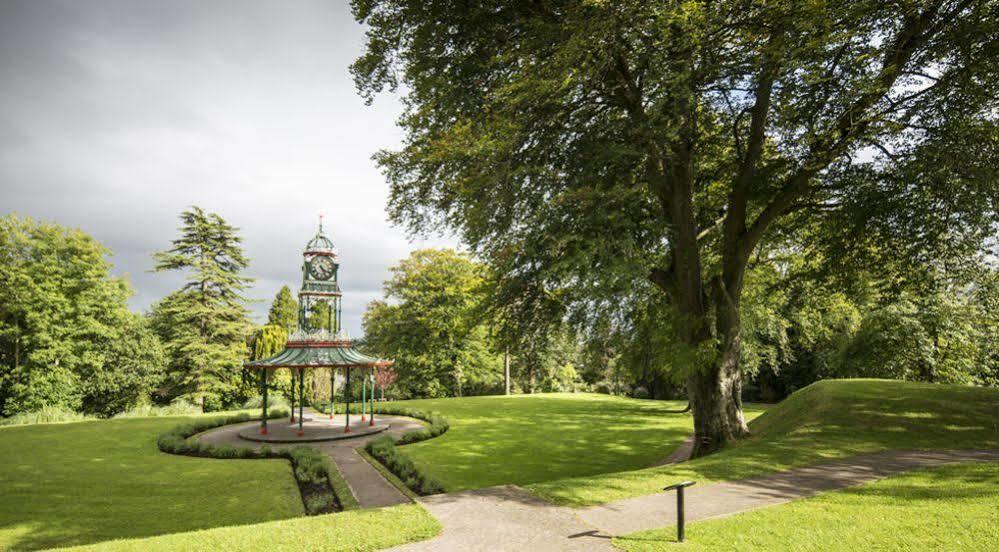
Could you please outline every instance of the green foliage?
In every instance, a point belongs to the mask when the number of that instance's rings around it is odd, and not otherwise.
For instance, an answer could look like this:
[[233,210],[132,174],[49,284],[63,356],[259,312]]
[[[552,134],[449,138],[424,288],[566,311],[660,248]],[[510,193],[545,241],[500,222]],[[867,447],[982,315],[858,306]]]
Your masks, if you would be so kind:
[[163,342],[169,359],[168,381],[170,398],[181,397],[189,399],[207,410],[217,409],[226,404],[241,402],[247,397],[240,397],[240,367],[246,356],[246,341],[250,328],[243,292],[251,279],[241,275],[249,262],[243,252],[237,230],[216,214],[205,212],[196,206],[181,213],[181,236],[172,242],[172,249],[154,254],[157,271],[183,270],[188,282],[180,289],[160,301],[153,307],[153,326]]
[[385,300],[371,302],[364,316],[365,347],[377,356],[396,359],[395,369],[398,374],[396,389],[403,397],[437,397],[479,394],[497,389],[501,382],[502,365],[500,357],[495,353],[484,307],[486,295],[486,267],[463,254],[450,250],[425,249],[416,251],[392,268],[392,277],[384,286]]
[[139,404],[160,380],[164,362],[159,344],[147,328],[144,319],[127,311],[126,300],[132,291],[125,280],[110,275],[109,251],[83,232],[12,215],[0,218],[0,415],[7,416],[51,406],[107,416]]
[[977,274],[965,275],[924,266],[922,275],[910,275],[907,282],[894,282],[869,273],[853,271],[849,283],[837,282],[845,273],[814,272],[823,262],[795,253],[772,263],[762,263],[754,269],[754,277],[747,287],[744,303],[744,367],[752,376],[750,396],[773,401],[822,378],[873,377],[948,383],[988,384],[995,363],[989,351],[995,351],[994,315],[990,320],[988,283],[997,271],[984,265]]
[[134,407],[126,411],[116,414],[115,418],[155,417],[170,416],[188,416],[197,414],[201,412],[201,408],[183,400],[176,400],[170,404],[163,406],[158,406],[149,404],[145,404]]
[[285,284],[279,291],[271,305],[268,315],[268,325],[277,326],[288,331],[292,331],[298,328],[298,305],[289,287]]
[[61,407],[55,406],[48,406],[36,411],[19,413],[13,416],[6,418],[0,418],[0,426],[7,426],[26,425],[50,423],[60,423],[81,421],[91,419],[91,417],[75,411],[67,410]]
[[[718,428],[707,440],[717,446],[743,433],[736,403],[705,413],[697,405],[731,401],[719,389],[739,383],[739,372],[722,359],[739,359],[744,328],[759,338],[747,355],[750,371],[789,359],[795,348],[781,311],[757,296],[758,311],[741,320],[744,296],[757,273],[750,268],[776,254],[799,250],[832,266],[891,267],[895,277],[930,263],[963,264],[980,256],[996,233],[999,181],[999,8],[994,2],[650,2],[639,0],[493,4],[384,0],[353,0],[354,16],[366,28],[367,46],[352,67],[356,85],[368,102],[385,89],[404,89],[406,110],[398,121],[406,136],[400,149],[376,156],[390,184],[389,216],[415,233],[451,229],[496,271],[503,318],[529,336],[543,335],[537,326],[568,318],[585,327],[600,317],[627,318],[637,290],[649,281],[673,314],[657,330],[687,344],[689,388],[713,396],[694,403],[696,416],[718,416],[699,428]],[[660,356],[658,346],[633,358]]]
[[167,359],[159,338],[153,332],[146,317],[127,312],[116,329],[118,333],[117,338],[106,343],[106,355],[104,364],[85,366],[81,372],[82,410],[107,417],[134,408],[147,401],[154,386],[160,382]]
[[385,436],[369,442],[364,449],[373,457],[383,464],[409,488],[421,495],[429,495],[443,492],[443,487],[435,481],[427,479],[416,467],[412,460],[398,451],[391,437]]
[[253,335],[250,343],[251,355],[250,360],[257,360],[270,357],[282,351],[287,341],[288,334],[284,328],[277,325],[269,324],[259,328]]
[[368,443],[365,449],[370,455],[401,480],[404,485],[419,495],[437,494],[445,490],[439,482],[424,475],[408,457],[398,450],[397,446],[427,440],[445,433],[450,427],[448,422],[440,413],[413,409],[396,403],[381,403],[378,409],[378,414],[397,415],[420,419],[430,424],[420,430],[405,432],[396,439],[389,436],[383,436]]

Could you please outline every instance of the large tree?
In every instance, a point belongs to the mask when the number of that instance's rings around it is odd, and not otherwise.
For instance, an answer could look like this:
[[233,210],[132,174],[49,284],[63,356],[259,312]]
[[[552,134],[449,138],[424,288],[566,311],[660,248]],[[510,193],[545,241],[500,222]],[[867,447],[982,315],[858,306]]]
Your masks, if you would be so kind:
[[243,292],[251,279],[241,275],[249,262],[245,255],[236,229],[215,213],[208,213],[197,207],[192,207],[180,214],[181,236],[173,241],[170,250],[155,253],[156,271],[183,270],[188,281],[182,288],[163,299],[154,306],[154,326],[162,339],[170,361],[169,373],[170,395],[191,399],[207,409],[214,409],[239,398],[240,367],[247,356],[247,337],[251,330]]
[[391,217],[417,231],[449,225],[506,276],[530,280],[578,314],[617,309],[615,297],[634,289],[637,279],[648,279],[670,304],[673,332],[689,350],[686,384],[695,421],[695,455],[706,454],[747,433],[740,402],[741,302],[748,265],[765,241],[806,224],[835,221],[844,239],[828,239],[830,259],[863,251],[924,262],[943,247],[973,249],[995,228],[999,70],[999,4],[993,0],[655,1],[638,0],[477,3],[425,0],[353,0],[355,18],[367,25],[367,50],[352,66],[359,89],[368,100],[387,87],[406,86],[405,146],[378,156],[391,184]]
[[371,302],[364,316],[365,348],[380,356],[396,359],[395,369],[398,374],[397,388],[406,396],[426,397],[457,396],[494,389],[501,381],[501,364],[492,342],[485,314],[487,268],[483,265],[454,250],[425,249],[416,251],[391,269],[393,275],[384,285],[385,299]]
[[126,280],[110,275],[109,250],[82,231],[14,215],[0,217],[0,415],[5,416],[52,406],[108,416],[127,409],[146,399],[160,378],[164,362],[158,340],[150,333],[143,318],[129,311],[126,302],[132,291]]

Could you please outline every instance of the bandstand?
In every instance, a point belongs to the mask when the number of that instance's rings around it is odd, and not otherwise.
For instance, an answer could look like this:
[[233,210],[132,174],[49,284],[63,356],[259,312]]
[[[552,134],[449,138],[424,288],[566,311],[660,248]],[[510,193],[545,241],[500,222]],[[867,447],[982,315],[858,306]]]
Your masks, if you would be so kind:
[[[387,424],[376,423],[372,406],[374,400],[373,369],[393,365],[392,361],[373,358],[354,349],[351,340],[341,326],[341,290],[338,283],[338,256],[332,240],[326,236],[321,218],[318,232],[308,243],[303,253],[302,286],[298,295],[299,301],[298,329],[290,334],[284,349],[274,356],[245,363],[244,367],[262,370],[263,414],[259,428],[249,428],[239,433],[240,437],[248,440],[271,442],[301,442],[334,440],[374,433],[387,429]],[[267,417],[268,399],[268,380],[277,369],[289,369],[292,376],[292,425],[275,427],[276,432],[269,430]],[[320,370],[329,372],[330,382],[329,420],[305,420],[305,375],[308,370]],[[343,410],[343,425],[334,424],[336,375],[338,371],[344,372],[345,398],[346,404]],[[361,417],[351,424],[351,373],[362,385]],[[298,385],[297,402],[294,397],[296,380]],[[297,418],[295,414],[296,401],[298,408]]]

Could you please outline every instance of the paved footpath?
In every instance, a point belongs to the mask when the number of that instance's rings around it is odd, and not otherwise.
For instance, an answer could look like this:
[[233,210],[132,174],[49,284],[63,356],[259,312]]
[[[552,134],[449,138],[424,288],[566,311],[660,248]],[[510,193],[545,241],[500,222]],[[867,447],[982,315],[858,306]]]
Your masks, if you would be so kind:
[[[382,434],[374,434],[345,440],[305,443],[327,453],[337,466],[362,508],[370,508],[409,503],[410,499],[403,494],[357,453],[356,449]],[[259,425],[259,421],[227,426],[206,432],[197,438],[203,441],[218,444],[230,444],[234,446],[249,446],[257,448],[266,444],[243,440],[238,435],[239,431],[247,427]],[[383,433],[396,436],[406,432],[422,428],[423,424],[413,419],[394,416],[377,416],[378,423],[389,423],[391,427]],[[342,415],[337,415],[333,420],[311,409],[306,409],[306,426],[322,427],[326,426],[343,427],[344,420]],[[273,419],[268,422],[271,427],[286,424],[297,429],[297,424],[290,424],[288,419]],[[295,446],[296,443],[286,444],[269,443],[272,449]],[[352,417],[352,427],[359,422],[359,415]]]
[[[394,548],[399,551],[504,550],[611,550],[610,537],[671,525],[676,518],[674,493],[664,493],[628,499],[603,505],[579,509],[554,506],[515,486],[503,486],[420,498],[419,502],[443,524],[444,532],[433,539]],[[950,451],[890,451],[863,455],[738,481],[696,485],[686,490],[686,518],[691,521],[724,516],[815,495],[820,492],[851,487],[905,471],[957,462],[980,461],[999,461],[999,450],[954,450]]]

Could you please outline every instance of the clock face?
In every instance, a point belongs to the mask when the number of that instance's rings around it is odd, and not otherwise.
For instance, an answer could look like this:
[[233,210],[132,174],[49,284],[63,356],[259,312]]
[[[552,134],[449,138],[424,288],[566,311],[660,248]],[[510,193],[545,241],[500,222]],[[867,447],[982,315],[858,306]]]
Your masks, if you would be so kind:
[[309,271],[314,278],[320,280],[328,280],[333,275],[334,269],[334,263],[329,257],[323,256],[318,256],[309,262]]

